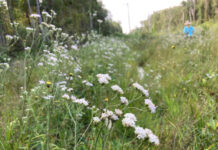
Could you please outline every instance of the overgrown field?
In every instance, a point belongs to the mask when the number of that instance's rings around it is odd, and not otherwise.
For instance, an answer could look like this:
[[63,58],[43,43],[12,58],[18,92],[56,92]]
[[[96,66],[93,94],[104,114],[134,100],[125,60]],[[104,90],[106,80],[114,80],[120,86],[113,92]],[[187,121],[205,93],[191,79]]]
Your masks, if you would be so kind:
[[[196,37],[188,40],[179,34],[164,35],[131,35],[125,38],[113,37],[103,37],[93,33],[89,34],[84,44],[78,46],[78,41],[83,40],[84,37],[78,39],[64,33],[53,25],[43,22],[40,26],[36,25],[34,29],[28,28],[21,40],[24,47],[24,55],[13,60],[5,58],[1,65],[0,76],[1,80],[0,95],[0,149],[6,150],[27,149],[53,149],[59,150],[64,149],[68,150],[75,149],[105,149],[118,150],[122,149],[137,150],[157,149],[164,150],[186,150],[217,149],[217,130],[218,126],[217,113],[218,89],[218,26],[216,25],[207,30],[203,27],[199,27]],[[22,36],[17,34],[17,37],[8,37],[8,44],[11,45]],[[37,33],[39,27],[43,34]]]

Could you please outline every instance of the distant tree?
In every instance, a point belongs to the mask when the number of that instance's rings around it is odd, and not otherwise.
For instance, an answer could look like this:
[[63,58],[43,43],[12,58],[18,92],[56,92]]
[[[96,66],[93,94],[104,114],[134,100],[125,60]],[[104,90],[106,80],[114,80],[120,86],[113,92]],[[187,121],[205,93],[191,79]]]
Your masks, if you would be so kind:
[[42,20],[40,8],[40,4],[39,0],[36,0],[36,2],[37,14],[40,15],[39,22],[40,24],[42,21]]

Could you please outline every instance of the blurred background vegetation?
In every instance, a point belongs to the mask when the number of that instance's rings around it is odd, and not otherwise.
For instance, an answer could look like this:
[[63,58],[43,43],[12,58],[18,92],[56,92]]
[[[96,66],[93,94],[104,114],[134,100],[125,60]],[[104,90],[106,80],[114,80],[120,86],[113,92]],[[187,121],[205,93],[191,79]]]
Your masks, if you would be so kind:
[[175,30],[184,25],[185,20],[189,20],[195,24],[201,24],[208,21],[217,21],[218,17],[218,0],[186,0],[188,1],[183,1],[180,6],[178,6],[155,12],[146,20],[142,22],[143,26],[143,28],[139,30],[145,32],[154,32]]
[[[27,26],[31,26],[31,22],[30,17],[31,14],[41,14],[43,10],[50,12],[52,9],[58,14],[52,23],[58,27],[62,28],[64,32],[71,34],[75,34],[79,35],[90,32],[92,30],[94,30],[101,34],[105,36],[114,35],[123,35],[121,26],[118,22],[114,22],[111,18],[110,12],[106,10],[100,0],[0,0],[1,5],[0,14],[0,42],[1,56],[4,51],[6,41],[5,37],[7,34],[14,35],[15,31],[14,26],[11,26],[10,23],[18,22],[20,26],[21,35],[23,30]],[[195,25],[204,24],[202,26],[205,30],[209,28],[211,21],[211,25],[218,20],[218,0],[188,0],[182,2],[180,6],[178,6],[155,12],[146,20],[142,22],[142,27],[132,31],[133,34],[137,34],[137,33],[141,35],[150,33],[165,32],[171,31],[181,32],[183,27],[186,20],[190,20]],[[16,48],[14,51],[18,51]]]
[[54,22],[55,25],[62,28],[66,32],[71,34],[76,33],[80,34],[91,30],[95,30],[105,35],[109,35],[113,33],[123,33],[119,23],[112,21],[108,12],[102,5],[102,3],[96,0],[4,0],[1,2],[6,2],[8,7],[1,7],[0,14],[0,23],[1,37],[3,38],[5,34],[9,34],[13,32],[13,28],[10,27],[10,23],[18,22],[22,25],[27,26],[31,26],[30,19],[30,15],[36,13],[40,14],[44,10],[48,11],[53,10],[58,14]]

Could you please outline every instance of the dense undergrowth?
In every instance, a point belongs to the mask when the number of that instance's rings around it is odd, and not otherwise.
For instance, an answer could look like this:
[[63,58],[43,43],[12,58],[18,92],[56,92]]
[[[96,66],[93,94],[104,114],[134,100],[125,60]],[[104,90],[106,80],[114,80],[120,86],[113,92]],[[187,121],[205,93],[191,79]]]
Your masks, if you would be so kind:
[[[216,25],[206,31],[201,26],[193,39],[186,39],[181,34],[141,35],[131,35],[125,38],[113,37],[103,37],[93,33],[89,34],[85,44],[78,46],[78,41],[71,39],[78,39],[61,32],[61,30],[48,23],[44,22],[40,26],[36,25],[34,29],[27,28],[27,33],[21,40],[24,47],[24,56],[13,60],[3,59],[5,63],[1,63],[0,120],[0,147],[5,150],[24,149],[128,149],[167,149],[185,149],[217,149],[217,133],[218,67],[218,44],[217,37],[218,29]],[[38,37],[38,28],[42,31]]]

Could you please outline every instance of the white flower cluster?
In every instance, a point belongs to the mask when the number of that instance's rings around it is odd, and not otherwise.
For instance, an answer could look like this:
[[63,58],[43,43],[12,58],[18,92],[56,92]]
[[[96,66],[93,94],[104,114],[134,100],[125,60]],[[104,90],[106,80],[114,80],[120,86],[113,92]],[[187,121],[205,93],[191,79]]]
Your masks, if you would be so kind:
[[48,54],[44,54],[44,55],[46,59],[47,64],[52,66],[56,66],[58,62],[57,56],[53,53],[52,53],[47,50],[42,50],[46,53]]
[[34,30],[34,29],[30,27],[26,27],[27,32],[33,32]]
[[113,89],[111,90],[119,92],[120,94],[124,94],[123,90],[117,85],[114,85],[110,87]]
[[48,24],[45,22],[43,22],[40,24],[50,29],[50,31],[62,31],[62,29],[60,28],[56,28],[56,26],[52,24]]
[[66,91],[67,89],[66,84],[68,83],[65,81],[61,81],[56,83],[57,88],[60,88],[62,92],[63,91]]
[[65,94],[61,97],[68,100],[70,99],[70,96],[67,94]]
[[6,35],[6,39],[10,41],[13,40],[14,37],[10,35]]
[[48,12],[44,11],[42,11],[42,15],[46,16],[48,18],[52,18],[52,17]]
[[93,117],[93,123],[96,124],[100,122],[102,120],[98,117]]
[[3,71],[5,71],[9,69],[10,67],[8,63],[0,63],[0,73]]
[[149,94],[148,90],[145,90],[144,87],[137,83],[134,83],[133,86],[134,87],[140,91],[146,96],[147,96],[148,98]]
[[119,117],[122,116],[123,112],[119,109],[115,109],[116,116],[117,114]]
[[129,104],[127,103],[129,103],[127,98],[125,97],[120,97],[121,103],[127,105]]
[[150,99],[145,99],[145,104],[148,105],[148,106],[151,111],[151,113],[155,113],[156,111],[157,106],[154,105]]
[[124,115],[124,119],[122,121],[123,126],[126,127],[135,127],[135,123],[137,120],[134,114],[131,113],[127,113]]
[[85,105],[83,106],[88,106],[89,102],[88,104],[88,101],[83,98],[79,99],[78,100],[75,96],[71,96],[71,100],[72,99],[74,103],[81,104]]
[[42,97],[47,100],[49,100],[54,98],[55,97],[51,95],[47,95],[47,96]]
[[0,0],[0,7],[4,6],[7,10],[8,8],[6,0]]
[[110,79],[111,81],[111,77],[107,74],[98,74],[96,75],[100,84],[108,84],[109,82]]
[[218,74],[213,73],[209,74],[211,73],[207,73],[206,76],[210,79],[214,78],[214,77],[218,76]]
[[116,114],[112,113],[114,112],[106,109],[104,109],[104,111],[101,115],[101,119],[105,120],[106,119],[114,120],[115,121],[119,119],[119,118]]
[[32,14],[31,13],[30,18],[37,19],[41,17],[39,14]]
[[148,137],[150,142],[156,144],[154,145],[159,145],[159,138],[155,135],[153,133],[150,129],[145,129],[147,128],[143,129],[142,127],[135,127],[135,134],[136,134],[138,139],[140,140],[141,138],[143,140]]
[[85,80],[83,80],[82,83],[86,85],[87,86],[88,86],[92,87],[93,85],[93,84]]
[[145,139],[147,136],[146,130],[141,127],[135,127],[135,134],[136,134],[138,139]]
[[77,51],[78,51],[78,49],[77,45],[72,45],[71,48]]

